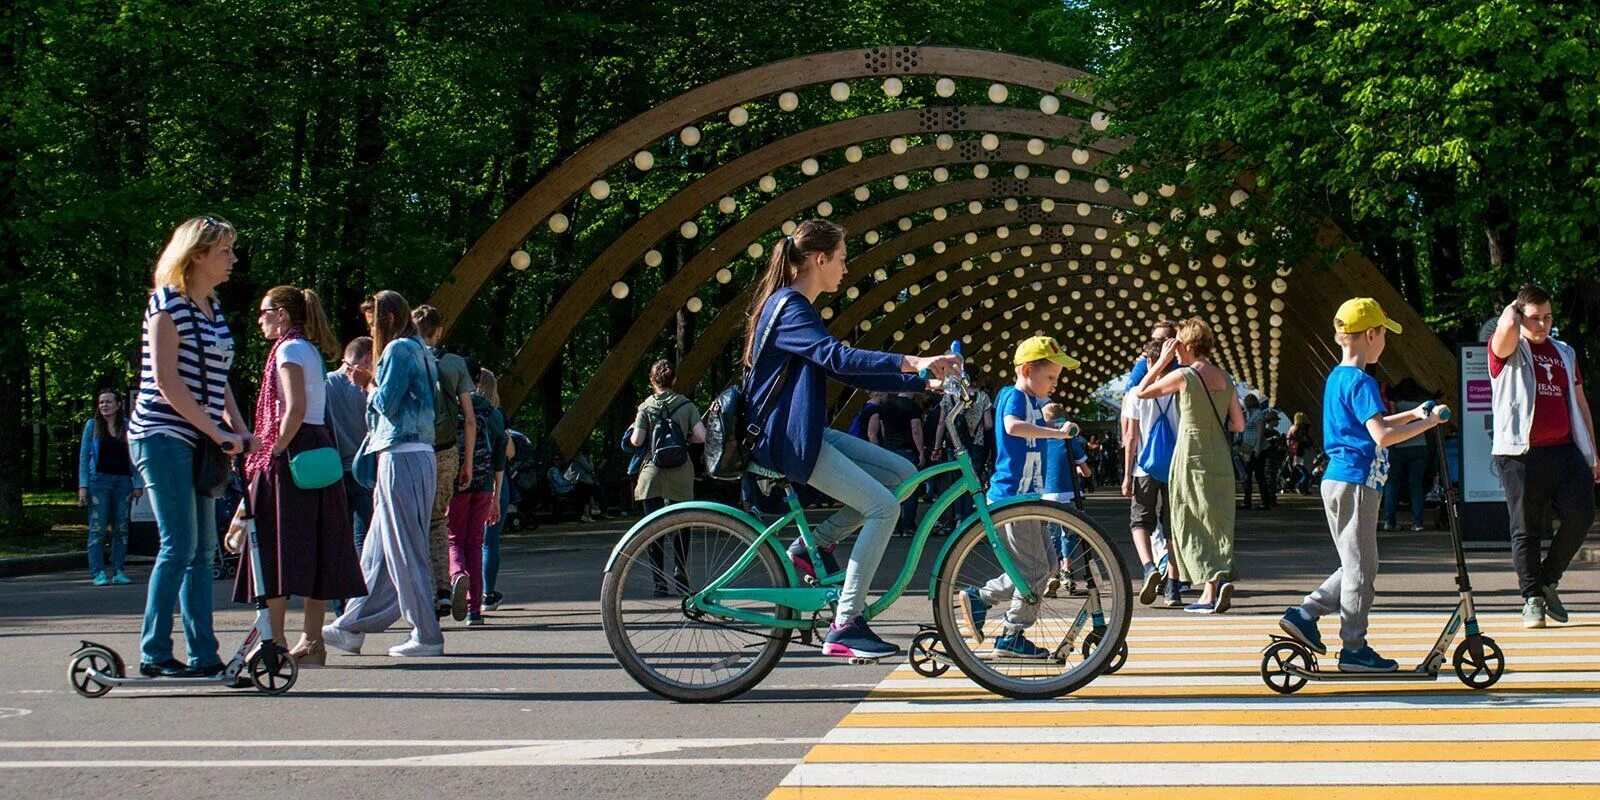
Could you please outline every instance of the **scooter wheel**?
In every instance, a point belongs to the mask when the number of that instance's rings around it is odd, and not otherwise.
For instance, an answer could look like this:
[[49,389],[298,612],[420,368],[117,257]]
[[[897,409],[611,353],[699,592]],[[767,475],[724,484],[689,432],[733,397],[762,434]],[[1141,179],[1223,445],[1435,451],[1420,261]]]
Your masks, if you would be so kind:
[[1300,644],[1293,642],[1278,642],[1268,647],[1264,653],[1260,670],[1262,678],[1268,687],[1279,694],[1291,694],[1297,691],[1307,683],[1307,679],[1290,671],[1290,667],[1307,672],[1312,670],[1312,661],[1309,652]]
[[1495,684],[1504,673],[1505,663],[1502,651],[1492,638],[1480,637],[1482,648],[1482,655],[1481,659],[1472,652],[1469,642],[1462,642],[1457,648],[1454,654],[1453,663],[1456,673],[1461,682],[1472,689],[1479,690],[1485,689]]
[[69,681],[75,691],[82,696],[92,698],[103,696],[114,687],[109,684],[103,684],[93,677],[90,671],[119,678],[125,677],[117,656],[107,649],[96,647],[89,647],[76,652],[70,661],[68,673]]
[[298,666],[294,658],[286,649],[274,644],[275,660],[265,647],[259,648],[247,664],[247,670],[250,680],[260,692],[276,695],[287,692],[296,682],[298,675]]
[[[1113,674],[1119,671],[1126,663],[1129,651],[1125,641],[1119,645],[1112,658],[1108,661],[1101,674]],[[1103,636],[1102,632],[1097,630],[1090,633],[1086,636],[1080,651],[1081,658],[1088,660],[1098,646]]]
[[913,638],[908,654],[908,660],[914,671],[925,677],[934,678],[945,674],[950,668],[948,661],[941,659],[942,645],[936,631],[924,631]]

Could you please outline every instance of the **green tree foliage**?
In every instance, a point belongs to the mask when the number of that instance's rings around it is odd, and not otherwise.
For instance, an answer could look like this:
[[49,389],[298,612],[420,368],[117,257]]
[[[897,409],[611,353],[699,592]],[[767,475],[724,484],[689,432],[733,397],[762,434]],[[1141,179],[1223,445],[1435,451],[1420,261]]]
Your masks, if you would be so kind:
[[[1223,187],[1241,173],[1252,173],[1262,185],[1243,210],[1225,210],[1219,218],[1262,232],[1246,254],[1259,256],[1262,270],[1310,249],[1317,225],[1331,217],[1443,333],[1470,336],[1526,280],[1541,282],[1559,295],[1566,339],[1586,348],[1600,327],[1600,70],[1600,5],[1526,0],[1103,0],[1092,5],[1114,53],[1100,72],[1096,97],[1119,108],[1109,134],[1139,136],[1127,158],[1155,165],[1142,179],[1146,185],[1179,181],[1195,193],[1188,205],[1228,195]],[[1189,229],[1213,225],[1190,214]]]
[[[780,58],[833,49],[919,42],[987,47],[1088,65],[1099,47],[1085,24],[1053,0],[780,1],[474,0],[130,0],[17,0],[0,13],[0,211],[3,302],[20,323],[21,335],[1,336],[0,515],[15,509],[25,468],[35,484],[59,483],[76,451],[68,439],[98,386],[128,387],[136,380],[138,327],[154,258],[174,225],[198,213],[220,213],[240,227],[240,265],[220,293],[243,347],[235,387],[248,403],[265,353],[251,313],[262,291],[280,283],[314,287],[323,294],[344,337],[359,333],[358,301],[377,287],[397,289],[415,304],[428,296],[475,238],[534,182],[588,142],[650,107],[702,83]],[[607,204],[574,201],[569,235],[531,237],[532,269],[499,275],[462,319],[450,344],[494,367],[503,366],[582,268],[625,226],[720,161],[844,110],[816,104],[785,120],[758,114],[743,131],[724,125],[696,152],[664,142],[659,166],[647,176],[614,181],[619,190]],[[520,423],[537,436],[548,429],[550,413],[568,403],[633,314],[632,300],[599,308],[575,334],[569,366],[557,367]],[[692,339],[696,320],[685,317],[660,347]],[[738,287],[705,299],[712,310]],[[668,269],[693,253],[670,253]]]

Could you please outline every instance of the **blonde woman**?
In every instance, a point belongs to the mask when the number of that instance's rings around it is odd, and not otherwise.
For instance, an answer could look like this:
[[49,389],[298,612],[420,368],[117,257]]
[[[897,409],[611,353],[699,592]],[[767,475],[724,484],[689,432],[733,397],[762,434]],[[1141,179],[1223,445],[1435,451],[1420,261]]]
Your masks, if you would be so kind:
[[[231,277],[237,233],[232,225],[216,216],[190,218],[176,229],[158,259],[142,326],[140,386],[128,427],[130,456],[151,498],[161,543],[150,578],[142,630],[140,673],[148,677],[209,676],[222,670],[212,621],[213,591],[211,570],[216,532],[215,499],[196,483],[196,465],[200,445],[209,439],[231,457],[254,447],[254,440],[227,381],[234,359],[234,339],[213,290]],[[188,662],[175,660],[172,638],[172,614],[181,603]]]

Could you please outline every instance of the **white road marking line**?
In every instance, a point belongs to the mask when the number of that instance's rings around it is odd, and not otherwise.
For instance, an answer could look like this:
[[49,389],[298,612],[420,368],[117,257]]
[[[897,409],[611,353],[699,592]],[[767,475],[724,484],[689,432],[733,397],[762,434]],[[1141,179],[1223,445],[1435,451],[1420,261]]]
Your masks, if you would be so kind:
[[845,727],[832,730],[819,744],[1036,744],[1212,742],[1371,742],[1394,741],[1575,741],[1600,739],[1600,726],[1584,723],[1506,723],[1502,724],[1402,724],[1382,726],[1364,725],[1177,725],[1154,727],[1108,726],[1025,727],[984,728],[980,727],[926,727],[904,728]]
[[[83,750],[160,748],[217,748],[219,759],[113,759],[0,761],[0,769],[165,768],[222,768],[347,767],[379,766],[392,767],[587,766],[699,766],[792,765],[800,762],[800,756],[668,756],[703,750],[725,752],[730,748],[814,745],[816,738],[728,738],[714,739],[487,740],[351,740],[212,742],[178,741],[122,741],[14,742],[0,743],[7,750]],[[233,759],[228,751],[240,747],[267,748],[353,748],[372,747],[437,748],[466,747],[477,748],[467,752],[371,758],[301,758]]]
[[1540,761],[1534,769],[1510,769],[1505,762],[1461,761],[1419,761],[1372,763],[1316,762],[1161,763],[1157,764],[1097,763],[1007,763],[991,762],[968,764],[915,763],[861,763],[839,764],[801,763],[785,778],[782,785],[809,787],[834,786],[961,786],[1172,786],[1176,796],[1182,793],[1180,784],[1203,775],[1205,785],[1257,785],[1404,784],[1487,785],[1508,784],[1572,784],[1600,782],[1600,762],[1574,761]]
[[209,748],[449,748],[466,747],[489,748],[499,747],[516,748],[570,746],[648,749],[652,752],[743,746],[796,746],[816,744],[817,737],[782,737],[778,738],[566,740],[554,739],[413,740],[391,739],[254,740],[238,741],[198,740],[108,740],[49,740],[0,742],[0,749],[78,749]]

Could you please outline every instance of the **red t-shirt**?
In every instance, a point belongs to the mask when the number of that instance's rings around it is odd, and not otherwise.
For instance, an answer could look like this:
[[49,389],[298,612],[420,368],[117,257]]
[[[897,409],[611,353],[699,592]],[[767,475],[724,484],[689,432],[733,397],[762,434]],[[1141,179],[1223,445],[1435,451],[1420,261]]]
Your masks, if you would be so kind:
[[[1559,352],[1553,343],[1547,339],[1539,344],[1529,343],[1535,368],[1536,386],[1535,407],[1529,441],[1530,446],[1541,447],[1564,444],[1572,441],[1571,425],[1567,392],[1567,372]],[[1488,354],[1491,377],[1498,377],[1506,363],[1491,351]],[[1573,386],[1581,385],[1581,375],[1574,364]]]

